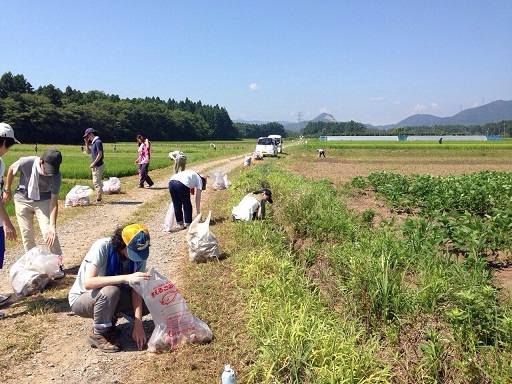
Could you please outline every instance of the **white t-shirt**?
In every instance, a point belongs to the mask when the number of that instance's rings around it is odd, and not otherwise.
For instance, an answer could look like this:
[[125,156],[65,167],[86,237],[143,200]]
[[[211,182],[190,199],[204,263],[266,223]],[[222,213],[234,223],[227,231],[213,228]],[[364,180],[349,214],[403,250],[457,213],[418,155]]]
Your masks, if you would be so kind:
[[260,206],[260,202],[257,198],[250,195],[246,195],[240,202],[237,206],[233,207],[232,211],[232,215],[234,215],[236,219],[248,221],[252,220],[253,214],[258,211]]
[[181,182],[181,183],[190,188],[196,188],[202,190],[203,188],[202,180],[200,176],[196,172],[189,170],[184,170],[173,175],[170,180],[173,180]]

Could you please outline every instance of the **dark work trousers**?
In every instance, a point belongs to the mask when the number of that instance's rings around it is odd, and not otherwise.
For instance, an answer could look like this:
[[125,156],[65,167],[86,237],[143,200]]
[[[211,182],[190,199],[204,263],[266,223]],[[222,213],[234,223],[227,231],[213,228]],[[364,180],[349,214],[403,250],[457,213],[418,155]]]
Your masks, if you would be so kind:
[[141,163],[143,164],[139,164],[139,174],[140,178],[139,181],[139,185],[140,187],[144,187],[144,183],[147,182],[147,183],[150,187],[154,184],[152,180],[148,174],[149,163]]
[[187,225],[191,224],[192,220],[192,207],[190,193],[190,188],[180,182],[176,180],[171,180],[169,183],[169,190],[173,204],[177,223],[183,223],[183,222]]

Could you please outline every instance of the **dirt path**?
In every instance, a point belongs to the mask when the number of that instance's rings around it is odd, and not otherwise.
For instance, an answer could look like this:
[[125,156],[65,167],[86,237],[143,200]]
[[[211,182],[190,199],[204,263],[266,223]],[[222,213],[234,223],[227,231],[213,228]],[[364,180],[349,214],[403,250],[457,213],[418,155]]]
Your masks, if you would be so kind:
[[[185,238],[186,231],[162,232],[162,224],[170,198],[167,185],[171,170],[155,171],[151,174],[156,184],[151,188],[137,189],[134,177],[121,180],[123,186],[128,185],[134,188],[122,188],[123,193],[116,195],[106,195],[103,204],[85,207],[64,208],[60,210],[73,210],[76,215],[58,225],[58,234],[64,254],[65,278],[53,283],[54,289],[59,291],[59,298],[55,298],[56,312],[51,314],[54,325],[40,343],[40,349],[34,352],[32,357],[21,361],[0,374],[1,381],[5,383],[83,383],[87,382],[108,383],[130,382],[130,370],[136,368],[138,364],[150,363],[151,355],[146,350],[138,352],[130,336],[131,326],[122,320],[119,327],[123,330],[122,353],[106,354],[90,348],[86,342],[86,335],[92,321],[74,315],[70,310],[66,299],[61,299],[62,291],[67,292],[74,281],[79,266],[85,254],[96,239],[110,236],[115,227],[132,222],[140,222],[148,227],[151,237],[151,251],[147,266],[155,268],[180,285],[179,263],[184,257],[188,257],[188,248]],[[0,322],[5,331],[13,329],[20,318],[29,316],[24,302],[34,297],[28,297],[1,309],[7,315]],[[12,292],[9,280],[8,272],[11,265],[24,253],[21,244],[6,251],[4,269],[0,270],[0,292]],[[204,174],[209,170],[220,168],[226,173],[243,163],[243,156],[190,166],[191,169]],[[208,202],[213,191],[210,186],[202,195],[202,207]],[[149,337],[153,328],[149,315],[143,323]],[[141,207],[145,207],[145,211],[141,214]]]

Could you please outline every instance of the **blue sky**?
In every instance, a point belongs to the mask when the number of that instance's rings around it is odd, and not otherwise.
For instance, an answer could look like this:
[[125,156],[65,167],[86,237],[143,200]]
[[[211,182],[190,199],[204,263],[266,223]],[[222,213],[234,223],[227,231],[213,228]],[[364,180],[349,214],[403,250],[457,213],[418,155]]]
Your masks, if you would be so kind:
[[0,48],[2,73],[23,74],[33,87],[51,84],[63,90],[68,86],[81,91],[98,90],[125,98],[157,96],[162,99],[189,100],[225,107],[233,120],[290,121],[311,120],[323,112],[332,114],[339,122],[351,120],[377,125],[396,123],[414,113],[427,113],[442,117],[451,116],[463,110],[494,101],[512,99],[512,0],[357,1],[325,0],[195,1],[48,1],[0,0],[1,19]]

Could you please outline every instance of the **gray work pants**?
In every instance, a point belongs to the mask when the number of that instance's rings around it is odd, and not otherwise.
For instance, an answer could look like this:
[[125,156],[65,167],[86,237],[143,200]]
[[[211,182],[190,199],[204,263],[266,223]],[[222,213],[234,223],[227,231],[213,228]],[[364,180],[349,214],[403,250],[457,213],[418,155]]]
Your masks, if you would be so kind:
[[[71,308],[73,312],[79,316],[86,318],[92,318],[96,328],[104,328],[112,326],[112,321],[117,313],[122,313],[132,318],[134,317],[134,312],[132,304],[132,288],[127,284],[122,284],[118,286],[109,286],[84,292],[75,300]],[[150,313],[143,301],[143,315]]]

